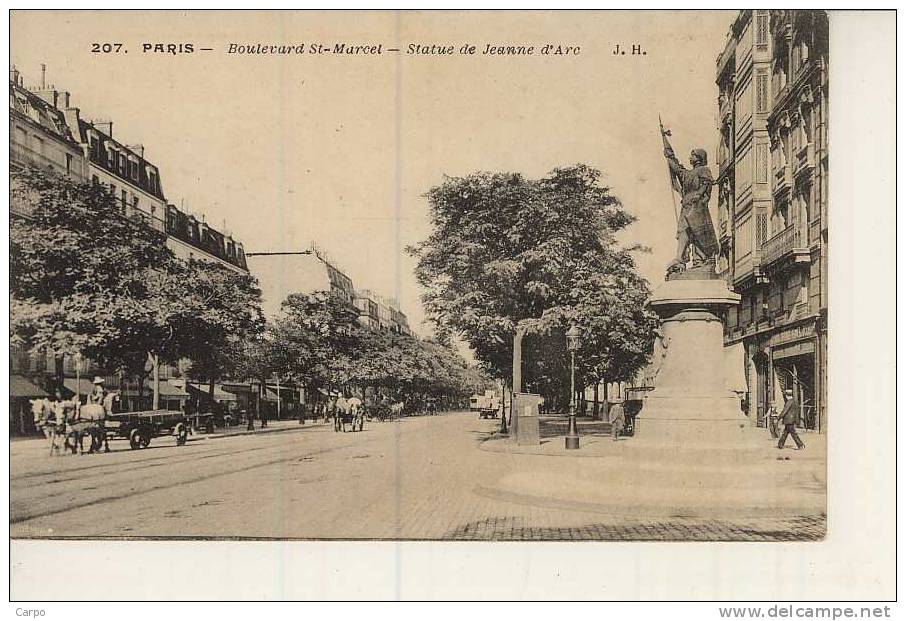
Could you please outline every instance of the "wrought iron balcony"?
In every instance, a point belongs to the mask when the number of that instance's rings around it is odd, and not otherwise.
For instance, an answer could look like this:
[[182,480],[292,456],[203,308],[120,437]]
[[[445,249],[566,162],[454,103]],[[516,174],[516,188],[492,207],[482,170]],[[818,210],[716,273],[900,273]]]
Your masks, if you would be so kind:
[[803,242],[799,227],[795,226],[788,226],[765,242],[761,247],[762,265],[766,268],[772,266],[782,260],[792,257],[795,262],[806,262],[810,260],[810,252]]

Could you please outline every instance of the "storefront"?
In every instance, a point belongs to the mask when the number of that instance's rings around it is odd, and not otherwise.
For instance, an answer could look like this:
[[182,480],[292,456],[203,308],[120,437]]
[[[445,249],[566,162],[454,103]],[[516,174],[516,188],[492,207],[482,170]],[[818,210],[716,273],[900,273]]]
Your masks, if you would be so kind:
[[790,388],[799,406],[797,426],[802,429],[819,432],[824,431],[823,426],[821,388],[821,377],[823,370],[818,358],[818,343],[819,339],[815,320],[786,327],[772,335],[768,341],[768,352],[770,363],[769,401],[779,411],[783,405],[783,391]]
[[23,376],[12,373],[10,377],[10,435],[22,435],[36,432],[31,405],[31,400],[49,397],[48,393]]

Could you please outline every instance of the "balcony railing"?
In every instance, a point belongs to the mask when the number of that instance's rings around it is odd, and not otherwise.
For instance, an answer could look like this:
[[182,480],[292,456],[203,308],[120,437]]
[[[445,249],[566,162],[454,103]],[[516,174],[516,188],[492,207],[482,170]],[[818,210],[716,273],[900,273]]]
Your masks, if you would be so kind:
[[798,260],[802,256],[807,257],[809,253],[808,249],[803,247],[802,236],[799,227],[795,226],[788,226],[765,242],[762,247],[761,252],[763,259],[762,263],[766,267],[780,260],[792,255]]

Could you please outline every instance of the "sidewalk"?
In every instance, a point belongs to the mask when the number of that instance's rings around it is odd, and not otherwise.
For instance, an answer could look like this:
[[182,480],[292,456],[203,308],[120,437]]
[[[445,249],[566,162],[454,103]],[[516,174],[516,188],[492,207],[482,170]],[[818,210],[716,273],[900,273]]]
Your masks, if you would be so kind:
[[298,419],[284,419],[282,420],[269,420],[266,427],[262,427],[259,420],[255,420],[254,430],[249,431],[245,424],[216,429],[211,435],[203,432],[190,433],[189,440],[214,439],[251,435],[297,431],[321,427],[330,424],[319,420],[306,419],[305,424],[300,425]]
[[477,445],[480,451],[498,454],[515,466],[491,485],[478,490],[481,495],[539,506],[553,506],[600,513],[658,517],[691,516],[707,517],[822,516],[826,513],[826,435],[810,434],[805,435],[806,448],[801,451],[779,450],[765,429],[751,429],[748,433],[751,442],[745,448],[668,446],[639,438],[623,438],[614,442],[602,423],[587,422],[580,427],[580,450],[565,450],[564,436],[547,435],[566,430],[562,425],[542,430],[541,445],[517,446],[509,439],[491,433]]

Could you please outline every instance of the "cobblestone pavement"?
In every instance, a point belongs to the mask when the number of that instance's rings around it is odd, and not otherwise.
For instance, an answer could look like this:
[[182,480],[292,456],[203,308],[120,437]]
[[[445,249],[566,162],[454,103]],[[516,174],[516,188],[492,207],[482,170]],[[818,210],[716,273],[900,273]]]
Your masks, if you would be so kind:
[[446,540],[556,540],[643,541],[815,541],[823,539],[826,533],[826,520],[824,516],[802,516],[790,518],[763,518],[747,520],[733,520],[678,519],[641,521],[629,520],[625,523],[605,523],[597,522],[575,527],[541,527],[527,523],[522,517],[493,517],[463,525],[445,536]]
[[[665,513],[623,504],[617,492],[621,477],[613,474],[619,459],[555,457],[488,452],[479,448],[500,423],[464,413],[367,424],[364,433],[334,433],[328,425],[308,426],[296,432],[192,440],[183,448],[157,438],[148,449],[133,451],[116,442],[113,453],[49,458],[42,441],[11,442],[10,525],[11,537],[164,538],[414,539],[521,540],[551,539],[638,540],[815,540],[824,536],[824,514],[807,503],[801,513],[787,506],[782,516],[758,517],[741,513],[717,516],[706,506]],[[541,481],[552,480],[560,487],[584,477],[603,496],[614,485],[614,501],[608,504],[572,502],[508,493],[504,484],[513,473]],[[783,473],[807,467],[797,454],[792,462],[762,464]],[[794,488],[794,493],[816,494],[814,490]]]

